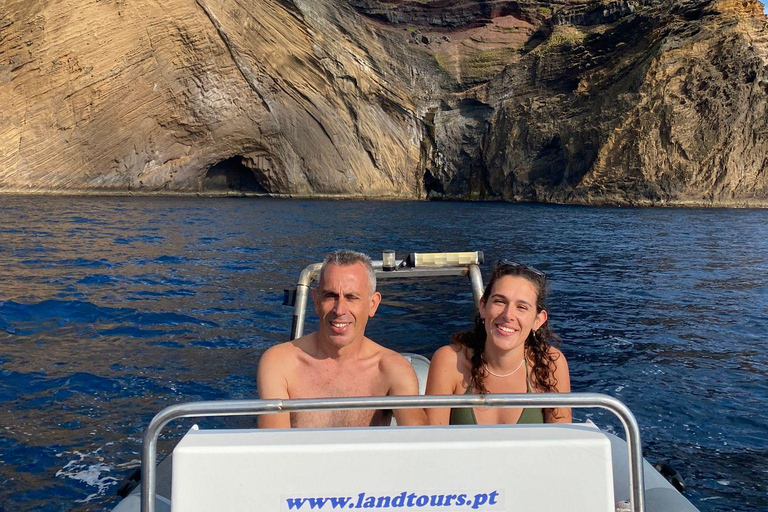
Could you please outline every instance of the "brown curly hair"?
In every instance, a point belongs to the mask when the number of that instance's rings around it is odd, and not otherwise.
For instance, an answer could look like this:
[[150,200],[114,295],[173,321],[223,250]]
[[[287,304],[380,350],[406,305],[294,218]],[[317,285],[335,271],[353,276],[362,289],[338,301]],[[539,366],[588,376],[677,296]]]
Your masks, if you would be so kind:
[[[557,380],[554,375],[556,356],[551,355],[549,350],[550,346],[559,346],[561,341],[559,337],[553,333],[547,320],[536,332],[532,330],[525,342],[525,356],[533,362],[534,367],[533,371],[534,381],[538,388],[551,393],[556,390]],[[470,349],[471,377],[470,385],[473,389],[482,394],[488,393],[484,383],[484,373],[482,368],[486,363],[483,354],[485,348],[486,334],[485,326],[479,311],[475,316],[473,328],[468,331],[456,333],[451,338],[452,343]],[[487,302],[496,281],[505,276],[516,276],[524,278],[533,284],[537,295],[536,306],[537,313],[545,309],[545,304],[547,293],[547,281],[545,275],[525,265],[516,263],[499,262],[493,270],[489,281],[483,293],[482,300]]]

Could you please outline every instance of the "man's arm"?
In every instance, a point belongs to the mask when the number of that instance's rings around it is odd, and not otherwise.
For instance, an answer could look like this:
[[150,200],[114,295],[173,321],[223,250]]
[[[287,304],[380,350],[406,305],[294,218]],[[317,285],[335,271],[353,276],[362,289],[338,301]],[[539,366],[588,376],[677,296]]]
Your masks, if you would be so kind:
[[[402,356],[396,353],[391,353],[388,365],[388,373],[391,385],[388,396],[418,395],[418,380],[414,370],[410,363]],[[424,409],[419,408],[417,409],[397,409],[393,410],[394,415],[399,426],[427,425],[427,417]]]
[[[264,352],[260,360],[257,372],[257,386],[260,399],[289,399],[285,362],[285,349],[284,345],[277,345]],[[258,424],[260,428],[291,428],[290,413],[280,413],[278,414],[262,414],[258,416]]]

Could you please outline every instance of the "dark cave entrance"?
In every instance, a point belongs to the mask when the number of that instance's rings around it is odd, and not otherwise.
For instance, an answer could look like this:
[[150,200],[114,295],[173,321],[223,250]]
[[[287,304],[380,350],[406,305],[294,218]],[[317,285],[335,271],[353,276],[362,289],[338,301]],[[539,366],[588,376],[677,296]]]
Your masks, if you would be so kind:
[[444,198],[445,192],[443,185],[434,175],[430,170],[426,170],[423,179],[424,188],[426,193],[426,197],[431,200]]
[[268,193],[268,190],[261,184],[257,178],[257,174],[263,178],[263,173],[258,169],[253,169],[245,164],[248,160],[239,155],[237,155],[220,162],[214,165],[208,169],[202,182],[202,192],[225,193],[253,193],[257,194],[262,193]]

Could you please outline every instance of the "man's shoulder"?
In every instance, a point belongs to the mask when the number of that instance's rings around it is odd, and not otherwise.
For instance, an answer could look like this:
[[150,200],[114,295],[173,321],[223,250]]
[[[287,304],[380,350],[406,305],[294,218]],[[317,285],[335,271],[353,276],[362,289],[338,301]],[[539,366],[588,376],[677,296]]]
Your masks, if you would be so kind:
[[404,356],[397,352],[381,345],[371,340],[367,340],[370,342],[378,357],[380,366],[383,372],[394,371],[401,371],[404,369],[411,369],[411,365]]
[[271,347],[264,352],[262,356],[262,360],[266,358],[276,358],[285,356],[289,355],[297,350],[297,348],[294,341],[289,341],[287,342],[280,343]]
[[261,357],[261,362],[271,362],[269,363],[279,362],[284,363],[296,360],[307,353],[307,347],[311,334],[301,338],[277,344],[271,347],[264,352]]
[[403,395],[418,394],[418,381],[416,373],[412,365],[404,356],[397,352],[375,343],[378,354],[378,366],[380,374],[389,387],[388,394]]

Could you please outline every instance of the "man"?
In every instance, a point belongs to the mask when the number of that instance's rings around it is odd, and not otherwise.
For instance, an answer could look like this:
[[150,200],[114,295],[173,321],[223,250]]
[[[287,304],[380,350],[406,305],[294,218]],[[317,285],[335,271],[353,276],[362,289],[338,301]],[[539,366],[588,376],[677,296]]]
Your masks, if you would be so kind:
[[[257,378],[259,397],[265,399],[283,399],[362,396],[418,395],[418,383],[414,370],[405,358],[365,337],[365,329],[368,319],[374,316],[381,299],[380,293],[376,292],[376,277],[367,255],[351,251],[337,251],[326,256],[313,297],[319,320],[318,331],[289,342],[274,346],[264,353],[259,364]],[[314,427],[334,427],[384,425],[390,424],[392,411],[352,410],[269,414],[259,416],[259,427],[265,428]],[[423,409],[394,410],[394,414],[399,425],[420,425],[428,423]]]

